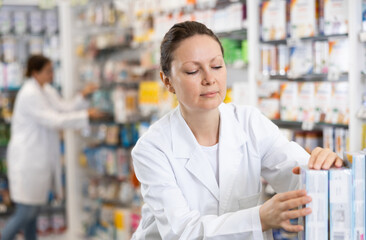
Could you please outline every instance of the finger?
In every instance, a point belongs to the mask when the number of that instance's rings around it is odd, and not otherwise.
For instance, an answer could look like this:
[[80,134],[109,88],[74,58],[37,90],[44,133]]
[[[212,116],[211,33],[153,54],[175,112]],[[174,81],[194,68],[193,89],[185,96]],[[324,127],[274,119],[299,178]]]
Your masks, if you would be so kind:
[[334,165],[335,165],[335,167],[339,168],[343,166],[343,160],[341,158],[337,157],[336,161]]
[[310,196],[304,196],[296,198],[281,202],[279,206],[280,210],[285,211],[291,209],[296,208],[303,205],[310,203],[312,200]]
[[287,211],[282,213],[281,215],[281,219],[286,220],[293,219],[301,217],[308,215],[312,212],[311,208],[302,208],[304,209],[299,209]]
[[285,222],[287,223],[281,224],[281,226],[282,228],[289,232],[298,232],[303,231],[303,226],[299,225],[293,225],[289,222]]
[[325,170],[328,170],[333,164],[334,163],[335,163],[337,158],[337,154],[333,153],[335,152],[330,152],[332,153],[329,153],[322,165],[321,168]]
[[329,149],[322,149],[321,152],[318,153],[316,159],[315,159],[313,168],[316,170],[320,170],[322,166],[325,161],[325,160],[331,152]]
[[304,190],[294,190],[296,191],[291,191],[283,193],[280,193],[274,196],[281,202],[286,201],[290,199],[301,197],[306,195],[306,191]]
[[310,169],[313,168],[315,160],[320,152],[322,151],[322,148],[318,147],[314,149],[311,154],[308,164],[308,166]]
[[293,173],[298,175],[299,173],[300,175],[300,167],[294,167],[292,170]]

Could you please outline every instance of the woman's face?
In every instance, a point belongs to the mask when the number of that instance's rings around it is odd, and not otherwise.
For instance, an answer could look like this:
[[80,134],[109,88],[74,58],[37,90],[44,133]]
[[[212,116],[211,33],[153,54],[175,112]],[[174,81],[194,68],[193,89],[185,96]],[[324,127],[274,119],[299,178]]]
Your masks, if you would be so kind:
[[33,75],[34,78],[43,85],[43,84],[48,83],[52,83],[53,77],[53,67],[51,63],[47,63],[39,72],[34,72]]
[[170,91],[175,92],[181,107],[189,111],[201,111],[215,109],[221,104],[226,94],[226,83],[227,75],[226,68],[220,46],[214,39],[206,35],[196,35],[194,36],[183,40],[173,54],[173,60],[171,64],[171,73],[169,79],[169,84],[171,84],[171,88],[167,87]]

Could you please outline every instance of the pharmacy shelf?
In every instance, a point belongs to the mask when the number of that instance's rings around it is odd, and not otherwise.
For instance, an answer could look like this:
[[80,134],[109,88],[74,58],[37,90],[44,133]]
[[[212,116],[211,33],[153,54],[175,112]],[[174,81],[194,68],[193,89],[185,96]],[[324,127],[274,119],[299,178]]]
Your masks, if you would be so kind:
[[[56,206],[52,206],[46,205],[47,206],[42,206],[40,210],[40,213],[44,213],[55,212],[55,211],[60,212],[65,212],[66,210],[66,209],[65,205]],[[7,211],[0,211],[0,218],[5,218],[9,217],[14,213],[15,209],[15,207],[11,207],[7,209],[5,210]]]
[[103,56],[114,53],[117,51],[123,50],[126,49],[130,49],[131,47],[130,41],[126,43],[118,44],[104,47],[102,48],[96,49],[97,53],[96,54],[96,59],[103,58]]
[[140,116],[132,116],[126,121],[128,122],[122,123],[114,121],[114,119],[112,115],[110,118],[99,120],[91,120],[90,124],[95,125],[105,124],[106,125],[115,125],[122,126],[130,124],[134,124],[140,122],[149,122],[152,120],[152,116],[144,116],[138,115]]
[[219,32],[215,34],[220,38],[228,38],[236,40],[243,40],[247,38],[247,29],[245,28],[237,30],[236,30],[225,32]]
[[348,73],[343,73],[338,76],[334,77],[335,79],[330,80],[328,74],[309,74],[303,75],[296,77],[291,77],[287,75],[269,75],[269,79],[272,80],[292,81],[299,82],[328,82],[326,81],[333,82],[339,82],[348,81]]
[[297,39],[293,38],[289,38],[280,40],[262,41],[263,40],[259,41],[263,44],[270,44],[274,45],[285,44],[290,44],[299,41],[326,41],[330,38],[334,38],[343,37],[345,38],[348,37],[348,34],[335,34],[331,35],[320,35],[312,37],[306,37]]
[[11,87],[9,88],[5,87],[1,87],[0,90],[0,92],[9,92],[14,93],[18,92],[21,88],[22,87]]
[[103,83],[101,84],[101,88],[105,89],[109,89],[114,88],[118,86],[126,87],[131,88],[137,88],[141,82],[141,80],[135,81],[131,80],[116,82],[105,83],[107,82],[102,78],[101,80]]
[[99,202],[103,204],[113,205],[114,206],[124,208],[130,208],[131,206],[132,205],[128,204],[122,202],[118,200],[101,199],[100,199],[98,199]]
[[123,182],[129,181],[127,177],[121,177],[110,175],[100,174],[96,172],[92,169],[87,169],[87,173],[91,178],[96,179],[108,181]]
[[320,130],[324,128],[324,127],[328,127],[343,128],[348,129],[348,125],[344,124],[336,124],[320,122],[316,123],[313,124],[313,128],[309,128],[305,126],[303,122],[291,121],[286,121],[275,119],[271,119],[271,121],[281,128],[285,128],[309,130]]

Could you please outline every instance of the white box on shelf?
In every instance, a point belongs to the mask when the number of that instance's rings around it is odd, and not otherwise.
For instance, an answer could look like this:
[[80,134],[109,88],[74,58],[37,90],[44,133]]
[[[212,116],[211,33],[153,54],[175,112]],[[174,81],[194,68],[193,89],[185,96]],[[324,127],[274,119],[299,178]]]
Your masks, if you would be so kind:
[[331,108],[332,104],[332,83],[328,82],[317,82],[319,83],[315,83],[315,119],[314,117],[315,122],[325,122],[326,116],[329,112]]
[[366,168],[365,161],[365,152],[347,152],[344,154],[345,158],[352,169],[352,178],[353,186],[352,190],[353,206],[353,219],[352,221],[353,239],[358,240],[365,240],[365,201],[365,169]]
[[292,77],[297,77],[305,74],[309,74],[312,73],[314,64],[313,61],[313,53],[312,42],[308,41],[294,45],[290,47],[290,63],[289,76]]
[[298,0],[296,1],[291,1],[290,17],[291,21],[291,38],[295,38],[310,37],[317,35],[318,33],[316,14],[316,0]]
[[287,82],[281,84],[280,106],[280,116],[281,120],[288,121],[296,121],[297,117],[298,99],[298,86],[297,82]]
[[339,38],[330,38],[328,42],[329,44],[329,74],[334,74],[338,75],[341,73],[348,73],[349,67],[349,43],[347,38],[343,38],[337,37]]
[[324,35],[341,34],[347,34],[348,32],[348,1],[350,0],[326,0],[328,1],[324,1]]
[[307,193],[313,200],[305,206],[312,209],[312,213],[307,216],[302,220],[304,224],[304,231],[299,234],[299,239],[308,240],[321,240],[328,239],[328,199],[329,195],[328,182],[328,171],[320,170],[311,170],[306,167],[302,167],[301,170],[300,181],[300,185],[301,189],[305,189]]
[[333,84],[333,90],[332,99],[331,101],[332,105],[329,112],[326,115],[326,122],[334,124],[348,124],[349,122],[349,99],[348,95],[349,91],[349,83],[347,82],[338,82]]
[[334,140],[334,128],[332,127],[327,127],[323,128],[323,148],[328,148],[332,151],[334,152],[335,147]]
[[315,41],[314,44],[314,73],[320,74],[323,73],[328,73],[329,57],[329,45],[327,41]]
[[347,239],[351,239],[352,233],[352,171],[349,169],[331,169],[329,172],[329,211],[330,236],[330,240]]
[[299,95],[298,100],[299,98],[298,110],[297,121],[298,121],[314,122],[315,102],[315,83],[313,82],[301,82],[303,83],[299,83]]
[[286,0],[280,0],[278,1],[269,1],[263,2],[261,7],[262,15],[262,28],[261,26],[262,31],[261,33],[263,41],[278,40],[285,39],[287,34],[286,31]]

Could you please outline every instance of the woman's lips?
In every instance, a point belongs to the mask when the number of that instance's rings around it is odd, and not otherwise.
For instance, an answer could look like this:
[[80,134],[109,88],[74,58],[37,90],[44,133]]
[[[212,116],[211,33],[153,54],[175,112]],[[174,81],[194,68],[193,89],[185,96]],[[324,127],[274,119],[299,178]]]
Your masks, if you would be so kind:
[[200,96],[210,98],[215,97],[218,92],[216,91],[214,92],[208,92],[200,95]]

